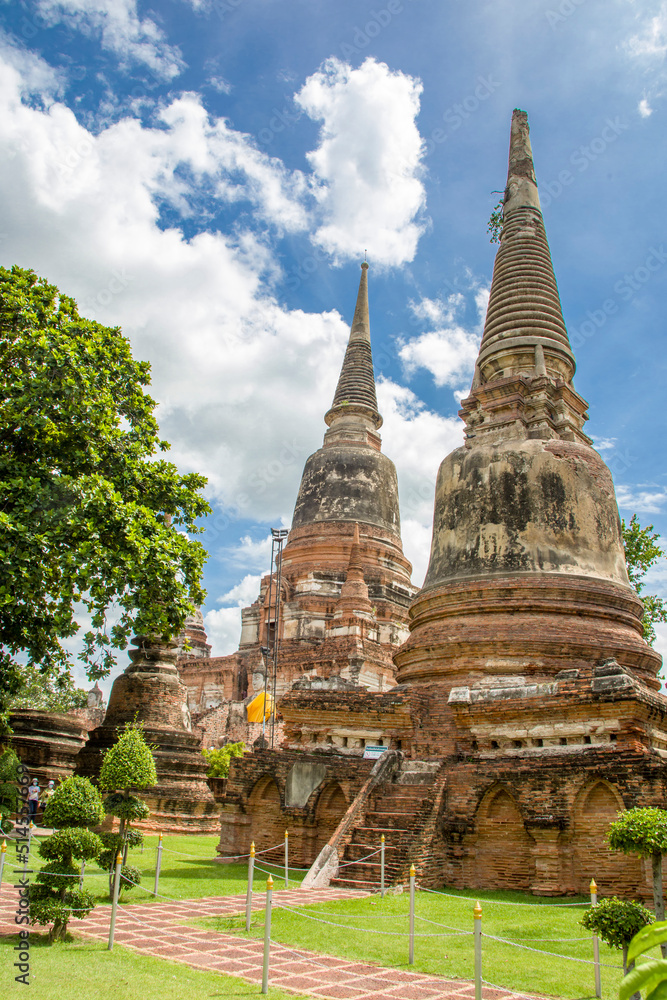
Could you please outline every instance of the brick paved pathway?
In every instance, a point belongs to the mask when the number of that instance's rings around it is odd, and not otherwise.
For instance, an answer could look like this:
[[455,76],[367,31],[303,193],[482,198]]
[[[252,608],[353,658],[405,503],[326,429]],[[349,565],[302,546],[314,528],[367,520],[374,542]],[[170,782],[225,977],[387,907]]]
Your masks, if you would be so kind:
[[[183,963],[193,968],[224,973],[261,985],[263,941],[183,925],[194,916],[207,917],[245,913],[245,896],[228,896],[124,906],[118,910],[114,942],[140,953]],[[474,983],[463,980],[454,980],[329,956],[302,949],[290,949],[278,943],[271,943],[269,985],[327,1000],[474,1000]],[[357,897],[368,894],[340,889],[304,890],[274,890],[274,904],[300,905]],[[73,921],[72,930],[76,936],[108,940],[111,907],[101,904],[83,921]],[[18,897],[17,891],[3,881],[0,896],[0,935],[17,933],[14,918]],[[515,994],[484,986],[482,1000],[538,1000],[529,994]],[[254,893],[252,909],[264,909],[264,893]]]

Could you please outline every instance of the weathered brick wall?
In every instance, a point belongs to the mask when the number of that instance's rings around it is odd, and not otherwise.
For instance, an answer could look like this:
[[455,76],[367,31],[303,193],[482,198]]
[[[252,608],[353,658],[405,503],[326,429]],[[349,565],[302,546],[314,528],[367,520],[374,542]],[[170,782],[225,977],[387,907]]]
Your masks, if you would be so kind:
[[[253,839],[258,850],[280,845],[272,856],[279,860],[282,856],[285,828],[290,832],[290,863],[306,866],[311,864],[326,841],[322,839],[327,830],[333,830],[370,772],[374,762],[331,754],[264,750],[232,761],[221,820],[221,836],[217,850],[221,857],[247,854]],[[285,805],[286,781],[291,768],[298,762],[319,764],[325,766],[325,776],[303,807],[289,807]]]

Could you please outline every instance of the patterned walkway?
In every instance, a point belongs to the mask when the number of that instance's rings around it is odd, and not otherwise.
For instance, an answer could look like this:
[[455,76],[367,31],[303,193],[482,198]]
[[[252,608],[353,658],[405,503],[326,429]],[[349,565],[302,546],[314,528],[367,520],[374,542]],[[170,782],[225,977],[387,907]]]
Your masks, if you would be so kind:
[[[118,909],[114,942],[140,953],[179,962],[194,968],[237,976],[261,987],[263,942],[185,925],[196,910],[197,917],[244,914],[245,897],[227,896],[142,905],[133,903]],[[474,1000],[474,983],[463,980],[454,980],[333,957],[302,949],[294,950],[272,942],[270,957],[269,984],[293,992],[330,1000]],[[337,899],[358,898],[366,893],[338,889],[304,890],[274,890],[274,903],[292,905],[315,904]],[[83,922],[73,921],[72,930],[76,936],[108,940],[111,907],[100,904]],[[18,892],[3,881],[0,897],[0,934],[16,934],[14,918],[18,901]],[[530,995],[483,987],[483,1000],[537,1000]],[[264,909],[264,893],[254,893],[252,909]]]

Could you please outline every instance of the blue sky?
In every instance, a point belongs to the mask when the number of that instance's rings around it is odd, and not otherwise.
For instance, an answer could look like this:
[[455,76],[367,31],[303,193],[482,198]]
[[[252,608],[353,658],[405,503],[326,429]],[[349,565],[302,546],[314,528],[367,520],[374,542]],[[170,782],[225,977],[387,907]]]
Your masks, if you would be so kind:
[[[77,298],[85,315],[122,327],[138,356],[151,362],[161,429],[181,470],[205,472],[214,509],[203,539],[208,548],[206,621],[215,654],[233,650],[238,640],[239,607],[255,598],[259,575],[268,569],[268,528],[289,524],[303,462],[320,445],[345,345],[364,251],[368,251],[372,332],[385,450],[398,467],[405,548],[420,584],[428,559],[435,474],[440,460],[462,440],[457,402],[469,386],[496,252],[485,230],[504,183],[512,108],[527,109],[543,210],[567,324],[578,361],[576,386],[590,403],[589,433],[614,472],[622,516],[635,512],[666,536],[664,313],[667,294],[666,84],[667,4],[664,0],[382,1],[264,0],[28,0],[2,3],[0,46],[0,261],[29,266]],[[652,588],[667,594],[667,566],[653,573]]]

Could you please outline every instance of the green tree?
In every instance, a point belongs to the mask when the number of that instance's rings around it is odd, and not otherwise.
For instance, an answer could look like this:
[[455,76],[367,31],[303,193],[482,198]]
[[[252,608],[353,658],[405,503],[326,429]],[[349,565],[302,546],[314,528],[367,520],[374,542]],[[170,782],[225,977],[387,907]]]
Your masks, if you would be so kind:
[[6,833],[12,829],[11,815],[17,812],[19,799],[18,790],[18,774],[19,760],[14,750],[9,747],[0,749],[0,833]]
[[135,722],[126,724],[123,732],[105,754],[100,773],[99,785],[102,790],[112,792],[103,800],[106,812],[119,818],[119,830],[117,834],[103,834],[103,841],[106,849],[99,862],[111,870],[118,850],[122,848],[124,865],[126,864],[128,849],[143,841],[143,835],[130,829],[130,822],[148,818],[149,809],[145,801],[130,791],[134,789],[152,788],[157,782],[157,773],[152,750],[145,738],[142,724]]
[[628,971],[628,955],[628,948],[634,936],[644,927],[653,921],[653,916],[643,905],[632,901],[620,900],[616,897],[600,900],[600,901],[585,912],[580,922],[582,926],[594,933],[610,947],[622,951],[624,974]]
[[228,743],[220,748],[203,749],[202,753],[208,766],[207,773],[207,777],[228,777],[232,757],[242,757],[246,751],[246,746],[243,740],[235,743]]
[[629,581],[645,607],[642,622],[645,641],[653,645],[656,639],[655,623],[667,621],[667,604],[663,599],[655,595],[641,595],[644,588],[644,578],[647,572],[667,552],[657,543],[661,535],[654,533],[652,524],[642,528],[635,513],[627,526],[623,519],[621,523]]
[[43,821],[45,826],[55,828],[55,833],[40,844],[39,853],[48,863],[36,876],[36,883],[30,887],[30,915],[33,923],[52,924],[49,934],[49,942],[66,940],[68,920],[73,916],[82,920],[95,905],[93,893],[86,889],[80,889],[76,877],[81,871],[74,861],[96,859],[103,846],[100,837],[89,829],[101,823],[105,815],[100,794],[87,778],[72,776],[59,785],[45,807]]
[[[610,848],[628,854],[635,854],[641,857],[650,857],[652,862],[654,910],[656,920],[663,922],[665,915],[663,888],[662,855],[667,852],[667,811],[656,807],[635,807],[620,814],[619,819],[611,824],[607,835]],[[663,958],[667,953],[667,947],[663,945]]]
[[21,687],[16,693],[8,697],[6,705],[9,711],[29,709],[52,712],[65,712],[86,706],[88,692],[81,688],[76,688],[69,673],[62,673],[55,677],[43,675],[35,664],[21,665]]
[[[154,402],[144,389],[149,383],[150,365],[133,359],[129,343],[120,330],[81,318],[74,300],[28,270],[0,268],[0,483],[3,499],[0,511],[0,714],[6,714],[7,698],[21,689],[23,658],[51,679],[70,671],[71,661],[63,642],[78,632],[77,614],[85,613],[91,619],[81,656],[91,679],[107,675],[114,663],[113,649],[123,649],[133,633],[171,637],[180,631],[188,614],[205,599],[199,582],[206,551],[191,535],[199,531],[196,520],[211,510],[200,493],[206,479],[196,474],[180,475],[174,465],[156,456],[170,446],[159,438]],[[106,623],[111,609],[116,620],[112,627]]]

